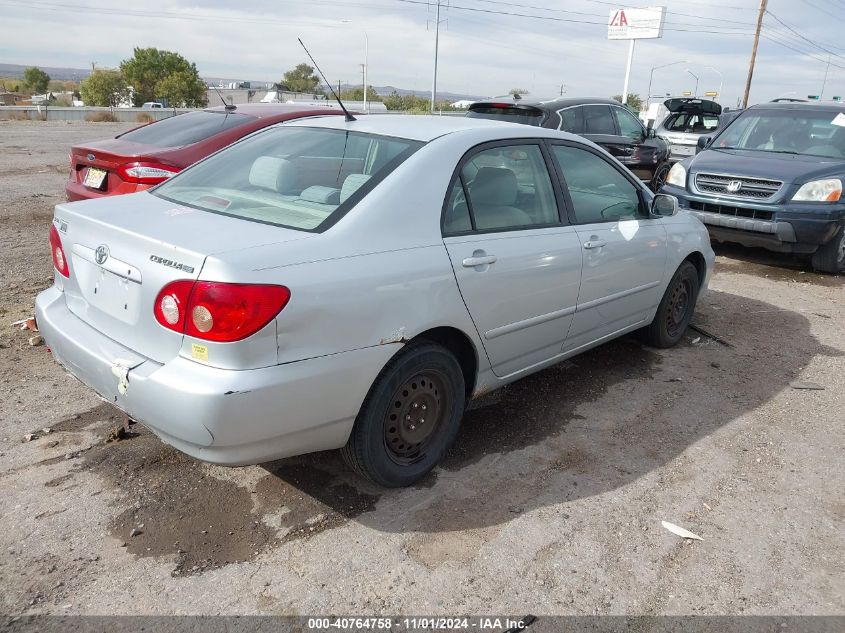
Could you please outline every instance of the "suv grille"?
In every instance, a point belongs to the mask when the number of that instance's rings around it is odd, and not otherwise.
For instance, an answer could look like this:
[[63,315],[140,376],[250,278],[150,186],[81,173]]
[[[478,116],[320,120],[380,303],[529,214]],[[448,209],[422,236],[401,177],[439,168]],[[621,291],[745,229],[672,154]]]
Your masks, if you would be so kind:
[[774,212],[717,204],[707,203],[691,200],[688,206],[693,210],[702,211],[743,218],[771,221]]
[[755,200],[767,200],[773,197],[780,189],[783,184],[782,181],[699,173],[695,177],[695,185],[699,192],[708,193]]

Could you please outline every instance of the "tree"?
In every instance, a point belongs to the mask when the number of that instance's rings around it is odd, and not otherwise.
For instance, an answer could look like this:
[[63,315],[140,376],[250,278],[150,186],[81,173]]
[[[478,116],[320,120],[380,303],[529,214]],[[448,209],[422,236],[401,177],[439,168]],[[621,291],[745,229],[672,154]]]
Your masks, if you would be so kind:
[[[158,83],[172,75],[178,75],[183,84],[180,92],[186,102],[198,105],[205,105],[206,101],[204,84],[199,77],[195,64],[189,62],[178,53],[154,48],[142,48],[136,47],[133,51],[133,57],[122,61],[120,65],[120,69],[126,81],[134,89],[134,105],[139,106],[146,102],[156,100]],[[172,81],[166,85],[172,90]]]
[[316,76],[314,67],[304,63],[300,63],[294,68],[285,72],[281,83],[285,85],[289,91],[295,92],[314,93],[320,83],[320,79]]
[[[642,98],[637,94],[628,94],[626,105],[630,107],[634,112],[640,112],[644,104]],[[616,95],[611,98],[621,103],[622,99],[621,95]]]
[[[362,87],[356,87],[356,88],[345,90],[339,93],[341,100],[356,101],[363,101],[364,92]],[[372,86],[367,86],[367,100],[373,102],[382,100],[375,90]]]
[[127,83],[120,71],[111,69],[97,69],[80,83],[80,94],[85,105],[115,107],[128,98],[129,94]]
[[25,69],[24,74],[24,84],[26,88],[36,94],[40,94],[46,92],[50,82],[50,77],[48,74],[37,67],[30,67]]
[[197,77],[193,77],[190,73],[182,71],[172,74],[159,81],[155,87],[155,93],[158,98],[166,99],[170,107],[203,107],[207,106],[206,88],[205,83]]

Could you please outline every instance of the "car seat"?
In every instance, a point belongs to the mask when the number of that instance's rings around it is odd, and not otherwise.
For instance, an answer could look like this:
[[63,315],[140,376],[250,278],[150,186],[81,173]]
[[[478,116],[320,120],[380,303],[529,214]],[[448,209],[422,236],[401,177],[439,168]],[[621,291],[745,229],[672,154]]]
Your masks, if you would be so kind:
[[516,226],[527,226],[533,224],[529,215],[521,209],[515,206],[518,195],[518,183],[515,173],[510,169],[499,167],[481,167],[469,187],[469,194],[477,229],[489,229]]

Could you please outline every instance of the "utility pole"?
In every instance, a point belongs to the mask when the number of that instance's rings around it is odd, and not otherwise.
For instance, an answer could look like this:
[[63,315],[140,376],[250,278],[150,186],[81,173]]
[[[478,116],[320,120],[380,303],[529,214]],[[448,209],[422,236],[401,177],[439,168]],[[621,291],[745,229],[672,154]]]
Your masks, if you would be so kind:
[[435,43],[434,62],[430,109],[433,114],[435,110],[435,106],[437,87],[438,54],[439,52],[439,36],[440,14],[440,9],[442,0],[436,0],[435,34]]
[[747,109],[751,85],[755,63],[762,23],[767,7],[768,0],[761,0],[760,8],[757,21],[753,47],[749,67],[742,107]]

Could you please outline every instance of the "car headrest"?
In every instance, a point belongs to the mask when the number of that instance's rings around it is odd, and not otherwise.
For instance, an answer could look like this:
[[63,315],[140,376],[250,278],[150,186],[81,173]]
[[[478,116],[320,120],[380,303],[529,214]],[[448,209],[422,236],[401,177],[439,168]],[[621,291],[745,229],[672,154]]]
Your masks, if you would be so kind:
[[517,201],[518,189],[517,179],[514,172],[508,168],[494,167],[481,167],[478,172],[470,187],[471,202],[475,205],[512,205]]
[[349,174],[345,179],[342,185],[340,193],[340,203],[344,202],[350,197],[363,185],[370,179],[371,175],[361,174]]
[[249,183],[254,186],[272,190],[279,193],[293,193],[297,182],[297,172],[293,163],[287,159],[268,156],[261,156],[254,161],[249,174]]

